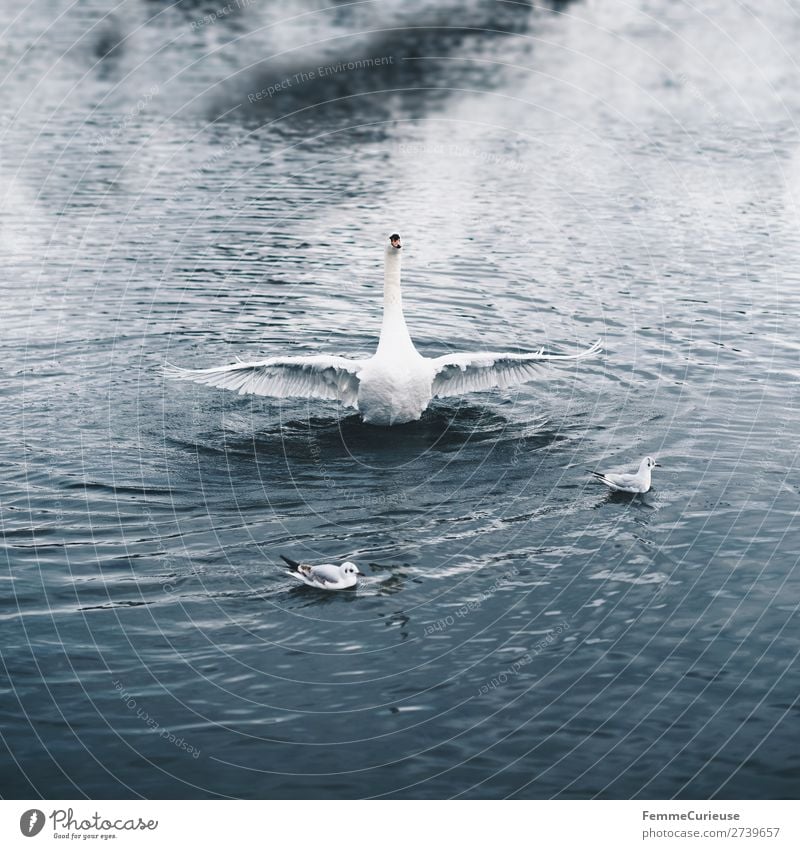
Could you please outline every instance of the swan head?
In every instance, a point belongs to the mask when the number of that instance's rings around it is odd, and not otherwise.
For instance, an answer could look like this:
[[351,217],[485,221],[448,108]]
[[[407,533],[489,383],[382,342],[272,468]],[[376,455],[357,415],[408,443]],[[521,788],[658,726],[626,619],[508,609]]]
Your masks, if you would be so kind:
[[363,577],[364,575],[358,570],[357,566],[353,563],[348,561],[344,563],[341,567],[343,574],[348,576],[351,575],[359,576]]
[[389,287],[386,292],[390,291],[399,294],[401,267],[402,246],[399,234],[393,233],[389,238],[389,244],[386,245],[384,259],[384,274],[385,286]]

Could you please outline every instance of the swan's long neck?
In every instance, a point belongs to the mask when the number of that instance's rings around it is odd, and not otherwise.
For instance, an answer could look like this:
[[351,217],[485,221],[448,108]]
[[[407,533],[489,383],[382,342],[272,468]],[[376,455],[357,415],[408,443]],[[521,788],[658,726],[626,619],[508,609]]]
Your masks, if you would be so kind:
[[383,319],[380,338],[378,346],[378,353],[403,353],[415,350],[407,328],[403,312],[401,288],[401,250],[389,246],[386,250],[385,258]]

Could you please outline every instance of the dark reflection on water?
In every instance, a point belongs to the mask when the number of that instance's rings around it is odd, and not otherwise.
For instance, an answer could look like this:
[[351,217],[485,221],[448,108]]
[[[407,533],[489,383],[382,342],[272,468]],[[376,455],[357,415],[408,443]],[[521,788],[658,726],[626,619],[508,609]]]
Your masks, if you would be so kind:
[[[0,66],[9,77],[0,106],[5,181],[0,224],[0,424],[2,727],[8,764],[0,780],[5,797],[98,797],[795,797],[798,651],[797,316],[798,97],[787,52],[800,23],[779,0],[749,10],[719,0],[697,16],[682,4],[650,3],[645,10],[600,4],[345,4],[319,14],[304,5],[257,4],[208,22],[214,3],[131,2],[114,9],[98,1],[18,18]],[[545,371],[527,388],[435,402],[418,423],[374,429],[337,404],[245,398],[161,380],[164,361],[197,366],[281,352],[367,355],[380,325],[380,243],[395,228],[405,235],[404,299],[410,329],[421,351],[574,349],[602,337],[605,356],[578,367]],[[311,591],[287,575],[280,554],[317,561],[353,559],[366,574],[354,592]],[[631,467],[647,453],[664,464],[644,499],[612,494],[587,477],[586,468]],[[383,55],[393,62],[295,82],[297,72]],[[291,85],[253,102],[247,95],[288,77]]]

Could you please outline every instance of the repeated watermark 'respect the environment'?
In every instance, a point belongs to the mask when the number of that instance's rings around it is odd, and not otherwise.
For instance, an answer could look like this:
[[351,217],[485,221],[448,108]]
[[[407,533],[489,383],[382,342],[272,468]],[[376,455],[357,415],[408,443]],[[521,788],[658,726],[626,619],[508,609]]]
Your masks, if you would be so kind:
[[711,120],[720,133],[721,138],[725,140],[732,155],[739,155],[745,148],[745,143],[722,111],[712,102],[706,96],[699,87],[684,71],[678,75],[678,81],[688,92],[707,112]]
[[[163,592],[169,594],[175,591],[175,586],[172,582],[179,573],[178,565],[172,556],[168,552],[164,552],[161,559],[173,574],[159,577],[158,581]],[[149,508],[145,507],[143,513],[148,532],[152,535],[153,539],[160,539],[161,533]]]
[[397,490],[384,493],[370,493],[357,490],[350,486],[342,487],[338,484],[334,476],[323,461],[321,449],[312,436],[308,441],[309,457],[319,471],[323,483],[331,490],[335,489],[342,504],[347,506],[370,507],[396,507],[409,500],[405,490]]
[[230,0],[230,2],[211,11],[202,16],[195,19],[191,22],[191,28],[193,32],[215,23],[220,19],[224,19],[235,13],[253,6],[256,0]]
[[564,632],[569,629],[569,623],[563,619],[556,627],[534,645],[533,649],[511,664],[505,669],[496,674],[478,688],[478,695],[484,695],[508,683],[512,678],[516,677],[523,668],[528,665],[548,648],[553,645]]
[[395,144],[395,150],[397,154],[414,159],[422,157],[438,157],[448,159],[471,159],[483,164],[500,166],[516,173],[526,173],[530,170],[528,165],[518,157],[495,153],[486,150],[479,146],[468,143],[447,142],[437,143],[415,142]]
[[119,697],[128,709],[136,712],[136,716],[152,729],[157,732],[159,737],[184,751],[195,759],[199,759],[200,749],[193,746],[164,727],[142,707],[138,705],[136,699],[128,692],[120,681],[116,680],[113,683]]
[[107,133],[99,134],[91,141],[92,150],[96,153],[118,139],[145,109],[154,97],[158,95],[160,88],[158,84],[154,84],[141,95],[137,101],[122,118],[118,120]]
[[496,579],[488,589],[480,593],[478,597],[467,602],[457,609],[455,613],[442,618],[425,626],[424,636],[428,636],[434,633],[441,633],[454,624],[457,619],[463,619],[473,612],[481,607],[482,603],[491,598],[498,589],[518,574],[519,570],[514,566]]
[[298,86],[332,77],[338,74],[394,64],[394,55],[371,57],[326,65],[289,75],[259,90],[248,94],[247,99],[251,104],[270,99],[281,93]]

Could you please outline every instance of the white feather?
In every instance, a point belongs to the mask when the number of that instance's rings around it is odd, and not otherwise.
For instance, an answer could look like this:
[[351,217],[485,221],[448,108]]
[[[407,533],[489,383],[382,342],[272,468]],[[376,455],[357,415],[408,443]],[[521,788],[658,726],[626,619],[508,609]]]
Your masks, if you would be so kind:
[[578,361],[595,355],[602,348],[598,339],[590,348],[573,355],[544,353],[543,348],[536,352],[521,354],[489,352],[463,353],[442,356],[433,360],[434,372],[432,394],[437,397],[447,397],[499,387],[505,388],[532,380],[541,367],[550,362]]
[[165,369],[166,376],[230,390],[243,394],[253,394],[279,398],[298,397],[340,401],[347,406],[357,407],[358,389],[358,373],[364,365],[362,361],[327,355],[316,355],[304,357],[275,357],[255,362],[241,362],[205,369],[186,369],[170,366]]

